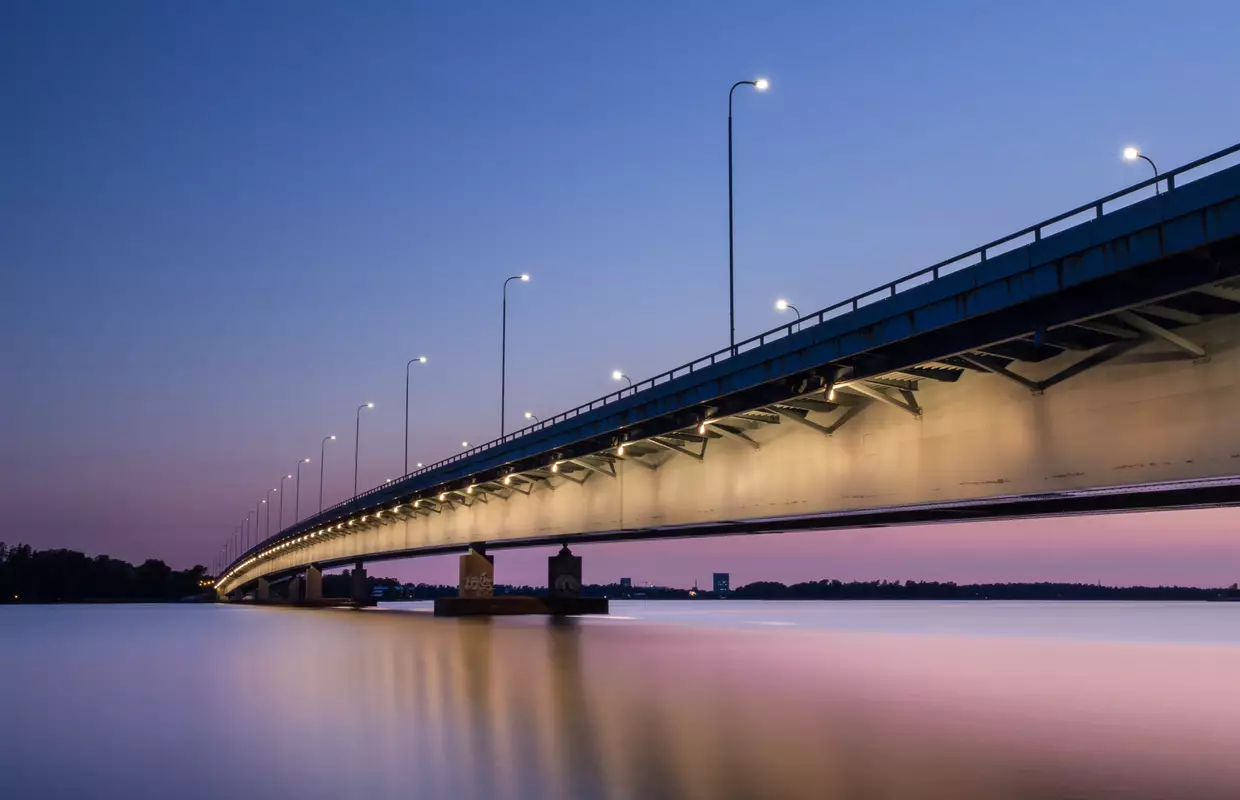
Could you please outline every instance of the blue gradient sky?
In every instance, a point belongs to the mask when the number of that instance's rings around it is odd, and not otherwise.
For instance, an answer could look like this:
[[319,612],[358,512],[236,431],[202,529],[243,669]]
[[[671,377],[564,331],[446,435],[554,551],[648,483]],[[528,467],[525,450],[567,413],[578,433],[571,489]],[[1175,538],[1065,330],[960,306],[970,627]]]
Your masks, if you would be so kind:
[[[613,367],[644,377],[727,343],[725,99],[731,81],[767,75],[772,91],[737,93],[737,335],[748,336],[778,323],[771,302],[782,295],[808,311],[1144,177],[1118,151],[1135,142],[1167,168],[1240,140],[1240,107],[1234,101],[1240,7],[1233,3],[851,4],[478,2],[9,2],[0,7],[0,270],[5,379],[2,383],[4,539],[183,564],[205,560],[270,487],[304,455],[302,511],[316,502],[319,439],[334,432],[325,479],[328,505],[352,489],[353,408],[370,399],[378,406],[363,417],[361,485],[400,473],[404,361],[424,352],[433,360],[416,372],[413,459],[429,462],[498,433],[499,291],[505,276],[529,271],[532,283],[513,286],[509,308],[509,426],[518,426],[522,409],[549,414],[610,391]],[[764,565],[745,579],[838,575],[912,577],[1229,581],[1240,548],[1219,537],[1240,515],[1206,513],[1090,520],[597,548],[586,577],[686,582],[723,562]],[[1052,529],[1044,555],[1014,569],[1027,532]],[[1226,549],[1179,571],[1166,567],[1187,543]],[[537,552],[497,578],[535,581],[543,572]],[[452,575],[444,562],[385,571]]]

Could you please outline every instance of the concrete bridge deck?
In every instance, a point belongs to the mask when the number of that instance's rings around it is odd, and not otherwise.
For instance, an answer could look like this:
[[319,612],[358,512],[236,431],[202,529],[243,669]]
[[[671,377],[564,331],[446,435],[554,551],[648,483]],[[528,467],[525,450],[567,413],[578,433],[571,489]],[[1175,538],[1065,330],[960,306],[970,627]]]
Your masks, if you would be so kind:
[[1240,394],[1240,165],[1185,182],[1194,172],[1240,150],[1239,145],[1163,175],[1168,191],[1111,211],[1152,179],[744,342],[734,351],[721,351],[375,489],[291,527],[242,555],[219,582],[220,590],[304,568],[459,550],[484,541],[492,548],[552,542],[752,532],[1136,507],[1236,502],[1240,430],[1230,419]]

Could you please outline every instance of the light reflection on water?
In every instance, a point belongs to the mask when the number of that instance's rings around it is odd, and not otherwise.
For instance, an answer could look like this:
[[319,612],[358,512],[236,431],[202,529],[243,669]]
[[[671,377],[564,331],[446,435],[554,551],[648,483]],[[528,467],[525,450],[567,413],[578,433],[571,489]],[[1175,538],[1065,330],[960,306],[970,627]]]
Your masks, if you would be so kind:
[[442,620],[404,609],[357,612],[199,606],[0,607],[0,795],[17,798],[214,797],[241,795],[299,798],[1163,797],[1234,797],[1239,786],[1240,638],[1234,625],[1240,606],[1212,604],[689,603],[615,603],[613,619]]

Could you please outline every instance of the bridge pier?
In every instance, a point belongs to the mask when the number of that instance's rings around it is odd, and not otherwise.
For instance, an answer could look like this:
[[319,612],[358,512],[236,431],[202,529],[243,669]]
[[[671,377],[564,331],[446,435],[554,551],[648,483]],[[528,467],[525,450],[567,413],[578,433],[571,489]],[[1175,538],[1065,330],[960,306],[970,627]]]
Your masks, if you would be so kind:
[[300,576],[289,579],[288,586],[288,599],[291,604],[301,603],[303,595],[302,578]]
[[256,602],[266,602],[270,600],[270,584],[265,578],[259,578],[256,583],[255,598]]
[[361,561],[356,563],[351,576],[351,591],[350,596],[352,600],[360,605],[369,604],[370,598],[367,588],[367,573]]
[[548,559],[548,597],[494,596],[494,557],[487,554],[485,543],[475,543],[459,560],[459,595],[454,598],[437,598],[434,603],[434,615],[439,616],[550,615],[608,614],[608,598],[586,598],[581,596],[582,558],[571,553],[567,546],[562,547],[558,554]]
[[312,565],[306,568],[305,579],[305,600],[308,602],[314,602],[322,600],[322,571],[316,566]]
[[582,566],[582,557],[573,555],[567,545],[563,545],[557,554],[548,558],[548,593],[550,598],[581,598]]

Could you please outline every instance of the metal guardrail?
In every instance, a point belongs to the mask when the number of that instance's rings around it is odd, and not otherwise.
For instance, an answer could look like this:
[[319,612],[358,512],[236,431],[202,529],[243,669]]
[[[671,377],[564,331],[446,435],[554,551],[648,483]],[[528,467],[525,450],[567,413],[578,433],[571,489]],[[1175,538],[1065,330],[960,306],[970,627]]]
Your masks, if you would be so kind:
[[[901,291],[928,284],[940,278],[948,267],[974,265],[959,263],[977,257],[980,263],[985,262],[990,251],[1032,235],[1032,242],[1041,241],[1044,229],[1093,210],[1095,219],[1105,215],[1105,205],[1157,184],[1165,183],[1168,192],[1175,190],[1177,177],[1229,155],[1240,152],[1240,143],[1231,146],[1068,211],[924,268],[745,340],[732,347],[722,349],[584,404],[406,474],[399,479],[382,484],[338,503],[318,514],[329,514],[357,500],[389,488],[392,484],[442,468],[617,401],[727,359],[775,340],[836,317],[839,312],[853,312],[871,302],[896,295]],[[278,539],[285,531],[280,532],[264,541]],[[239,557],[234,563],[245,558],[248,553]]]

